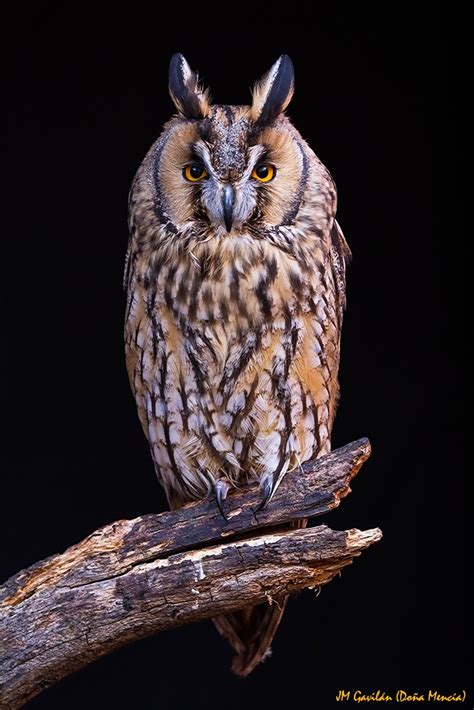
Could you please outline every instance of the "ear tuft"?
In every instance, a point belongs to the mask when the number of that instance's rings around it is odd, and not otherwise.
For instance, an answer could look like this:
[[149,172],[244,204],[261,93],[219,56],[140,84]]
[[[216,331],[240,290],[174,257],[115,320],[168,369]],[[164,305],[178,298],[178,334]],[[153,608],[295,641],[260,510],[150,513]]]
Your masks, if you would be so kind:
[[294,92],[294,71],[293,64],[289,56],[285,55],[281,55],[277,61],[255,86],[253,90],[252,117],[253,121],[260,124],[264,124],[272,122],[278,115],[284,111],[290,102]]
[[210,108],[208,92],[199,85],[199,79],[197,73],[193,72],[182,54],[176,53],[171,57],[169,71],[169,89],[171,97],[179,113],[187,118],[199,120],[207,116]]

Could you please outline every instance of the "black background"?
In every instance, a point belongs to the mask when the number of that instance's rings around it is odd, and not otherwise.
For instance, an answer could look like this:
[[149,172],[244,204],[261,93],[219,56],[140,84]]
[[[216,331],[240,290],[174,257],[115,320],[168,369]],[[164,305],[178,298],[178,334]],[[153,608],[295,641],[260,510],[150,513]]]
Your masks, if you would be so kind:
[[342,395],[333,442],[336,446],[367,434],[374,453],[353,484],[353,494],[324,521],[336,528],[381,526],[385,537],[316,597],[308,591],[291,602],[276,639],[273,658],[243,681],[229,674],[230,651],[209,622],[190,626],[130,646],[70,677],[31,702],[30,708],[208,708],[277,707],[290,702],[310,708],[333,708],[338,689],[427,691],[428,687],[446,693],[468,688],[465,643],[463,491],[467,344],[463,319],[462,209],[456,181],[459,145],[456,139],[456,100],[449,76],[459,72],[446,24],[435,3],[339,5],[315,2],[311,10],[229,2],[214,9],[202,2],[191,10],[178,2],[170,20],[136,2],[125,9],[46,4],[20,5],[4,20],[2,42],[6,131],[2,199],[3,375],[2,513],[1,528],[3,577],[79,540],[104,523],[165,509],[165,500],[155,478],[126,378],[122,339],[124,297],[120,286],[127,239],[126,212],[128,186],[143,156],[172,110],[167,93],[167,66],[171,52],[182,51],[210,85],[218,103],[248,103],[248,88],[283,51],[293,56],[297,91],[288,114],[333,174],[339,189],[339,219],[354,254],[349,276],[341,371]]

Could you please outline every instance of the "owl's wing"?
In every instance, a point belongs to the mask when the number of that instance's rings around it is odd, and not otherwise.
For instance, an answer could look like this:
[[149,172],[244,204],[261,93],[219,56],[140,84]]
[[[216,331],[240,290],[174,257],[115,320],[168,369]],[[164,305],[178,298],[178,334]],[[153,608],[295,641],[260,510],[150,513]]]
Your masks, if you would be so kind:
[[129,284],[130,273],[131,259],[131,239],[128,244],[127,250],[126,252],[124,268],[123,277],[122,283],[124,292],[125,290],[126,292]]
[[340,226],[335,219],[333,225],[331,232],[331,262],[336,290],[336,297],[337,309],[340,322],[342,319],[342,314],[346,304],[346,267],[350,262],[352,255],[349,247]]

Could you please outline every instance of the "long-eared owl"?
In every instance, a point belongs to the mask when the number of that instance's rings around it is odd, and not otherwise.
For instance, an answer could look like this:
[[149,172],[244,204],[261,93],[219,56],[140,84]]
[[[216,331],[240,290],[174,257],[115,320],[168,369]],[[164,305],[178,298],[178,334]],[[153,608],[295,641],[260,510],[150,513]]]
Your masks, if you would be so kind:
[[[330,174],[284,114],[294,92],[293,62],[284,54],[254,88],[251,106],[213,105],[182,55],[170,59],[169,89],[177,111],[148,152],[134,179],[130,195],[130,238],[125,277],[128,294],[125,329],[127,367],[142,426],[148,440],[157,474],[172,508],[214,493],[222,511],[228,489],[257,479],[262,486],[262,505],[268,504],[283,476],[306,461],[329,452],[331,430],[338,397],[338,370],[342,316],[345,299],[345,268],[350,252],[336,220],[336,189]],[[267,653],[285,606],[285,597],[272,606],[259,606],[216,619],[215,624],[236,650],[233,671],[246,676]]]

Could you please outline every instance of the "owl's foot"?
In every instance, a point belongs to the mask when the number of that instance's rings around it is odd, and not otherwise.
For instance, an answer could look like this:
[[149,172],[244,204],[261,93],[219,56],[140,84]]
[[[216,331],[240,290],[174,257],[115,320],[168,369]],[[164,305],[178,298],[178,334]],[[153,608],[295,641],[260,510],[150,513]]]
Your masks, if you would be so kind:
[[228,519],[223,509],[223,505],[226,498],[229,490],[231,486],[229,482],[225,478],[221,478],[216,481],[215,486],[215,492],[217,505],[219,509],[220,513],[227,523]]
[[266,473],[260,480],[260,488],[263,493],[262,500],[255,512],[257,512],[267,507],[279,487],[289,468],[290,460],[288,459],[273,473]]

